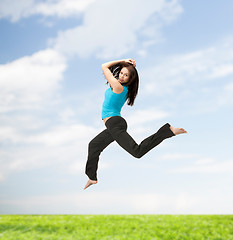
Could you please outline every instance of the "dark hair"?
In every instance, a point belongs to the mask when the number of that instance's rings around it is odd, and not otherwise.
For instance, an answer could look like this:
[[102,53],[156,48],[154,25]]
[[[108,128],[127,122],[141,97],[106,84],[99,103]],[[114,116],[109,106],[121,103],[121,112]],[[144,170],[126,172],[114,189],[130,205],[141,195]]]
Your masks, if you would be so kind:
[[113,75],[116,79],[119,79],[119,74],[122,68],[125,67],[128,69],[129,73],[129,81],[126,83],[121,84],[124,86],[128,86],[127,103],[128,105],[133,106],[135,98],[136,98],[138,92],[139,82],[139,78],[138,73],[136,69],[132,64],[124,62],[121,63],[116,65],[115,65],[109,68]]

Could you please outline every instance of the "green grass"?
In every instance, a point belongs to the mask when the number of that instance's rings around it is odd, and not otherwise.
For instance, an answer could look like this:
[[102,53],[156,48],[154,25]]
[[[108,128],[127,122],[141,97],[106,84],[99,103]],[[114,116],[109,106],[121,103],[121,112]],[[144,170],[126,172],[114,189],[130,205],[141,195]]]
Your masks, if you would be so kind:
[[2,215],[0,218],[0,240],[17,240],[25,239],[38,240],[72,240],[129,240],[155,240],[159,239],[166,240],[181,240],[185,239],[190,240],[233,240],[233,215]]

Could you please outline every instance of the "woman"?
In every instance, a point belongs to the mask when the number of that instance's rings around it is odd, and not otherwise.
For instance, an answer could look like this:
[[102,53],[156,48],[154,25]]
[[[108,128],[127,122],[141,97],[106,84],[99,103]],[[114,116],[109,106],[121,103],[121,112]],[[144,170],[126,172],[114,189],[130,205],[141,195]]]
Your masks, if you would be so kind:
[[138,145],[134,140],[127,132],[127,124],[124,118],[121,117],[121,109],[126,101],[128,105],[133,105],[138,91],[139,79],[136,67],[136,62],[132,59],[124,59],[122,60],[113,61],[102,64],[102,69],[106,79],[110,86],[105,93],[105,97],[102,109],[102,119],[105,123],[106,129],[100,133],[93,139],[90,142],[88,148],[88,158],[85,171],[89,179],[84,189],[85,189],[92,185],[97,183],[97,172],[99,157],[100,153],[112,142],[115,141],[124,149],[136,158],[140,158],[149,151],[160,143],[165,139],[183,133],[188,133],[182,128],[174,128],[167,123],[163,126],[154,134],[145,139]]

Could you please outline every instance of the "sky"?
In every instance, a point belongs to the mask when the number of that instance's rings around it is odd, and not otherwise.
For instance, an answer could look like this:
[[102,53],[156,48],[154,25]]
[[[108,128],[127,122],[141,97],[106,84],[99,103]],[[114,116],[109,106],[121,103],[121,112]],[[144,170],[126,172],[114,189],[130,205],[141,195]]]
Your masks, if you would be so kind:
[[[233,2],[229,0],[219,1],[149,0],[22,0],[0,0],[0,214],[233,214],[233,152],[232,148],[233,92],[233,43],[232,14]],[[135,58],[140,79],[139,92],[133,107],[125,105],[122,110],[122,115],[127,121],[129,134],[139,143],[145,138],[155,132],[168,121],[172,126],[185,128],[189,133],[167,139],[140,159],[134,158],[114,142],[101,153],[98,172],[98,184],[83,190],[88,179],[85,173],[88,144],[105,126],[101,118],[101,109],[107,87],[100,65],[106,61]]]

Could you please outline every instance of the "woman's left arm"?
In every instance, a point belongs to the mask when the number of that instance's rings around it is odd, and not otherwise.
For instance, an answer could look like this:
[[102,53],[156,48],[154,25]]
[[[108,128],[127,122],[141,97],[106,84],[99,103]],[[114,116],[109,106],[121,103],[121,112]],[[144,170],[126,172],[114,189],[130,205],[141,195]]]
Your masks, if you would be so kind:
[[135,60],[134,60],[131,58],[128,59],[116,60],[104,63],[103,65],[102,63],[102,70],[104,66],[104,68],[109,68],[114,65],[118,64],[122,62],[127,62],[131,64],[135,67],[136,67],[136,63]]

